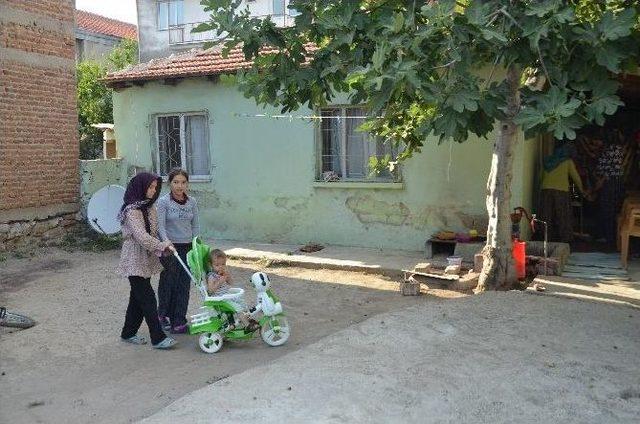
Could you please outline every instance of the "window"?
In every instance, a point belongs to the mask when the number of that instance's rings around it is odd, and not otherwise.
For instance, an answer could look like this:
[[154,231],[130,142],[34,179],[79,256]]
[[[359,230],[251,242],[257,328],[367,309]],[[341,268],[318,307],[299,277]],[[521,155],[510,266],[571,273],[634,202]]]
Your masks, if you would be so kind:
[[170,1],[158,1],[157,8],[158,30],[167,30],[171,26],[181,25],[184,23],[183,14],[183,0],[174,0]]
[[272,13],[273,15],[280,16],[285,14],[285,0],[273,0],[272,3],[273,12]]
[[362,131],[358,131],[358,127],[364,122],[367,112],[364,108],[356,107],[333,107],[321,109],[320,113],[322,117],[319,134],[321,154],[319,180],[334,181],[338,179],[344,181],[386,181],[393,182],[394,177],[390,171],[386,170],[377,175],[372,176],[369,167],[369,157],[383,158],[389,154],[393,160],[397,154],[396,150],[388,143],[373,139],[371,135]]
[[294,8],[289,8],[290,4],[291,4],[289,0],[271,0],[271,11],[270,15],[273,22],[279,27],[283,27],[290,26],[294,24],[294,18],[299,14]]
[[161,176],[166,176],[173,167],[180,167],[187,170],[193,177],[208,177],[210,173],[210,166],[207,115],[202,113],[193,113],[191,114],[184,114],[164,115],[156,117],[157,171]]

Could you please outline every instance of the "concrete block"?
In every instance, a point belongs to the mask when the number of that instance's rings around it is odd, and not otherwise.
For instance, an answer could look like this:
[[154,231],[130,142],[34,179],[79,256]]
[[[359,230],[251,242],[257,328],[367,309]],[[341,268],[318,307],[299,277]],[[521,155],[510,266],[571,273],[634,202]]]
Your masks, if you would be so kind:
[[415,296],[420,294],[420,284],[414,279],[411,276],[410,278],[400,283],[400,291],[402,295],[407,296]]

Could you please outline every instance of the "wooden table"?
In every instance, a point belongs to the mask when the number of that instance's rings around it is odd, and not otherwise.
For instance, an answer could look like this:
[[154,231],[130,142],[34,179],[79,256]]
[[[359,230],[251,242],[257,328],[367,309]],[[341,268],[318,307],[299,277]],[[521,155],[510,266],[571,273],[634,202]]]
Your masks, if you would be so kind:
[[425,250],[426,258],[430,259],[434,257],[435,254],[441,253],[445,253],[450,256],[455,254],[455,248],[458,243],[464,244],[469,243],[481,243],[486,242],[486,237],[477,237],[473,239],[468,242],[459,242],[455,239],[449,240],[444,240],[433,237],[425,241]]

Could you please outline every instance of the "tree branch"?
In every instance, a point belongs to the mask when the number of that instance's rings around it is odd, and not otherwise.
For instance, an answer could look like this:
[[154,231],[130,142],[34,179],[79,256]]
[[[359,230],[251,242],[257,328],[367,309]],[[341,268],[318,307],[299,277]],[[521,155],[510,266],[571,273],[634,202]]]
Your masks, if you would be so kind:
[[488,78],[485,83],[484,89],[487,89],[492,79],[498,63],[503,54],[502,50],[496,57],[493,64],[490,74]]
[[540,61],[541,65],[542,68],[548,81],[549,81],[550,86],[553,87],[553,83],[550,77],[542,56],[542,54],[539,46],[538,44],[537,49],[538,57]]

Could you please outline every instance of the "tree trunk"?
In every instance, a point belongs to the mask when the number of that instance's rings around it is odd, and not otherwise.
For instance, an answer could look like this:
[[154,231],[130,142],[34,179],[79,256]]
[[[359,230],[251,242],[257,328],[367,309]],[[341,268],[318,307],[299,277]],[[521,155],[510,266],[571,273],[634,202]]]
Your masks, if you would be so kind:
[[510,217],[511,209],[511,186],[513,174],[513,157],[517,141],[517,127],[513,119],[520,109],[519,86],[520,73],[518,68],[512,65],[507,69],[507,79],[508,91],[506,117],[500,124],[498,136],[494,145],[491,168],[487,185],[487,197],[486,202],[489,220],[487,232],[487,242],[483,252],[483,267],[475,293],[489,290],[508,290],[514,288],[518,282],[512,256],[511,223]]

